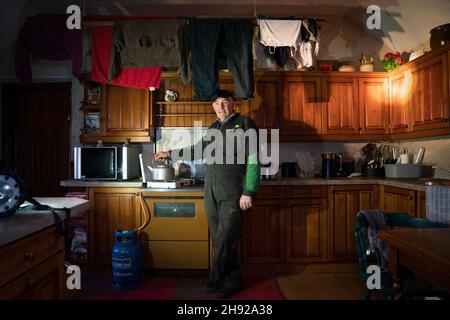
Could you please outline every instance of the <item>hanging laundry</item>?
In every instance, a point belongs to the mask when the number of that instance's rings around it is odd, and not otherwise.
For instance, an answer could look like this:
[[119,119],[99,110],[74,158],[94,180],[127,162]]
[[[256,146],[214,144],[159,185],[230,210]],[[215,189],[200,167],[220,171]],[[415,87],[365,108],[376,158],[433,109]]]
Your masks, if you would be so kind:
[[259,19],[258,21],[260,28],[260,41],[264,46],[275,47],[283,47],[281,46],[295,47],[298,41],[298,38],[300,33],[300,29],[302,25],[302,20],[291,20],[263,19]]
[[107,80],[111,52],[113,27],[110,26],[91,27],[92,41],[92,80],[103,83],[126,87],[147,89],[152,87],[156,89],[160,88],[161,71],[161,67],[124,68],[122,68],[118,76],[113,78],[111,82]]
[[112,79],[118,75],[121,68],[138,68],[156,66],[168,68],[177,68],[184,83],[186,84],[190,82],[189,74],[188,55],[185,38],[185,20],[181,19],[161,19],[157,20],[148,20],[118,21],[114,23],[112,39],[111,57],[108,75],[108,81],[112,81]]
[[29,86],[32,82],[32,73],[30,63],[30,57],[54,60],[72,60],[72,72],[76,77],[80,76],[82,65],[82,37],[81,30],[74,29],[70,31],[66,25],[66,20],[29,20],[24,23],[19,33],[15,50],[15,70],[17,79],[24,84]]
[[287,62],[291,55],[291,47],[284,46],[282,47],[276,47],[274,50],[270,47],[264,47],[265,54],[267,57],[274,58],[277,64],[281,68],[285,66]]
[[313,63],[313,49],[311,41],[314,41],[314,55],[317,56],[319,48],[318,41],[318,29],[314,19],[294,20],[264,19],[259,19],[260,33],[260,43],[266,46],[266,55],[270,57],[274,57],[280,67],[284,66],[289,58],[293,58],[297,69],[308,68],[312,67]]
[[300,69],[305,67],[308,68],[312,67],[313,63],[312,45],[311,42],[303,42],[303,41],[298,44],[293,56],[294,60],[295,58],[297,69]]
[[314,52],[315,56],[318,56],[319,50],[319,29],[315,20],[313,19],[306,19],[302,21],[301,35],[302,41],[306,42],[313,41],[315,42],[315,47]]
[[190,52],[191,50],[193,84],[195,91],[196,99],[201,100],[210,100],[213,95],[219,88],[218,69],[219,57],[223,57],[232,73],[234,81],[234,96],[246,99],[253,98],[253,68],[252,45],[252,28],[253,24],[252,20],[220,20],[190,19],[188,26],[188,33]]

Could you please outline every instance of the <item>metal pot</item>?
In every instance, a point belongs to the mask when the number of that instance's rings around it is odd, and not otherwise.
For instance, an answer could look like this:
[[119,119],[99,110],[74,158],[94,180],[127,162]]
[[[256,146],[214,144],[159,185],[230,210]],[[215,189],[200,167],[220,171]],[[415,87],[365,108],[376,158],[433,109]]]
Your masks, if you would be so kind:
[[160,162],[156,164],[153,162],[154,167],[148,166],[147,166],[151,172],[152,176],[152,180],[157,181],[168,181],[175,180],[175,170],[172,166],[172,161],[169,159],[165,159],[164,162]]

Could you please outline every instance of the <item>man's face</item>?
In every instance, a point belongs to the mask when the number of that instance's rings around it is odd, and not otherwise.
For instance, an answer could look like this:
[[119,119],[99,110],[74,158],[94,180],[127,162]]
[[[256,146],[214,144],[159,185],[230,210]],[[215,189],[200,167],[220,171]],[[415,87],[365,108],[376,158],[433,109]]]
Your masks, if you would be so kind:
[[213,108],[216,113],[217,117],[222,121],[232,114],[232,113],[234,109],[234,103],[232,98],[230,97],[226,98],[218,97],[213,103]]

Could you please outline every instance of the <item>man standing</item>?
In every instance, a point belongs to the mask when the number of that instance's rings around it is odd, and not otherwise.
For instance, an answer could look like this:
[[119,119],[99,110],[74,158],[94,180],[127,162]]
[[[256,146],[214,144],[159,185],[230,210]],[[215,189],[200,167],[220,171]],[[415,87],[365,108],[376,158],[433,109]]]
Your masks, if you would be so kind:
[[[208,129],[205,136],[197,144],[178,150],[158,152],[155,156],[155,160],[180,155],[185,152],[190,152],[190,159],[194,160],[195,148],[200,145],[205,163],[205,206],[208,218],[209,229],[214,248],[213,262],[209,274],[208,283],[201,289],[207,293],[219,290],[220,283],[223,279],[223,287],[218,297],[224,299],[243,288],[237,244],[242,231],[243,213],[252,207],[252,202],[259,186],[260,172],[258,157],[257,129],[255,123],[249,118],[236,113],[234,107],[234,100],[230,92],[221,89],[213,96],[212,105],[218,118]],[[214,148],[209,155],[205,149],[213,143],[211,136],[214,136]],[[221,146],[219,141],[223,142]]]

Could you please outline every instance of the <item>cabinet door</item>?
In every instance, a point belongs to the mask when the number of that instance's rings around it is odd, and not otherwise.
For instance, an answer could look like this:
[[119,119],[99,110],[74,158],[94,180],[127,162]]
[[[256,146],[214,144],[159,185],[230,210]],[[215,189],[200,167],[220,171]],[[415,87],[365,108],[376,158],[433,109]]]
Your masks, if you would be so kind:
[[411,97],[413,120],[413,130],[419,130],[441,128],[447,128],[449,125],[448,121],[449,117],[448,82],[448,70],[446,54],[443,54],[415,66],[411,73],[412,80]]
[[416,199],[415,195],[416,191],[412,190],[394,187],[385,186],[381,186],[381,204],[381,209],[387,212],[394,212],[405,213],[415,217],[416,214]]
[[334,231],[333,244],[332,243],[334,259],[338,261],[357,261],[354,231],[354,226],[356,215],[362,209],[378,209],[377,193],[376,186],[368,186],[334,186],[330,187],[330,209],[333,213],[333,218],[329,228]]
[[287,242],[287,262],[297,263],[298,262],[315,262],[326,261],[327,257],[327,202],[326,198],[310,198],[312,199],[287,200],[286,230]]
[[111,255],[115,240],[115,232],[117,229],[128,230],[132,230],[139,227],[142,221],[142,217],[137,194],[138,189],[130,188],[89,188],[89,196],[90,206],[88,226],[88,253],[90,262],[99,263],[111,263]]
[[419,218],[426,218],[426,193],[421,191],[417,191],[417,209],[416,216]]
[[390,133],[402,133],[412,131],[411,120],[410,88],[410,73],[406,71],[394,74],[390,78]]
[[149,136],[149,128],[150,124],[149,117],[149,91],[144,89],[127,88],[114,86],[104,86],[102,92],[101,115],[101,128],[103,136],[125,137],[145,137]]
[[258,128],[263,128],[268,129],[279,128],[279,119],[282,107],[282,83],[280,78],[274,77],[263,77],[255,79],[254,99],[248,100],[249,105],[249,109],[245,114],[255,121]]
[[359,122],[358,93],[358,80],[355,78],[334,77],[322,79],[322,93],[323,105],[322,109],[323,123],[323,134],[354,134],[359,135],[360,131]]
[[269,200],[261,199],[255,199],[254,205],[250,211],[245,214],[242,241],[242,255],[243,263],[249,264],[254,263],[282,263],[285,259],[285,237],[284,228],[285,222],[284,201],[280,199],[273,199]]
[[283,135],[303,135],[320,134],[322,130],[321,108],[320,99],[320,78],[289,77],[289,78],[284,79],[284,98],[283,109],[282,132]]
[[389,134],[389,120],[388,97],[388,80],[386,76],[381,78],[359,78],[359,115],[361,131],[361,134]]

